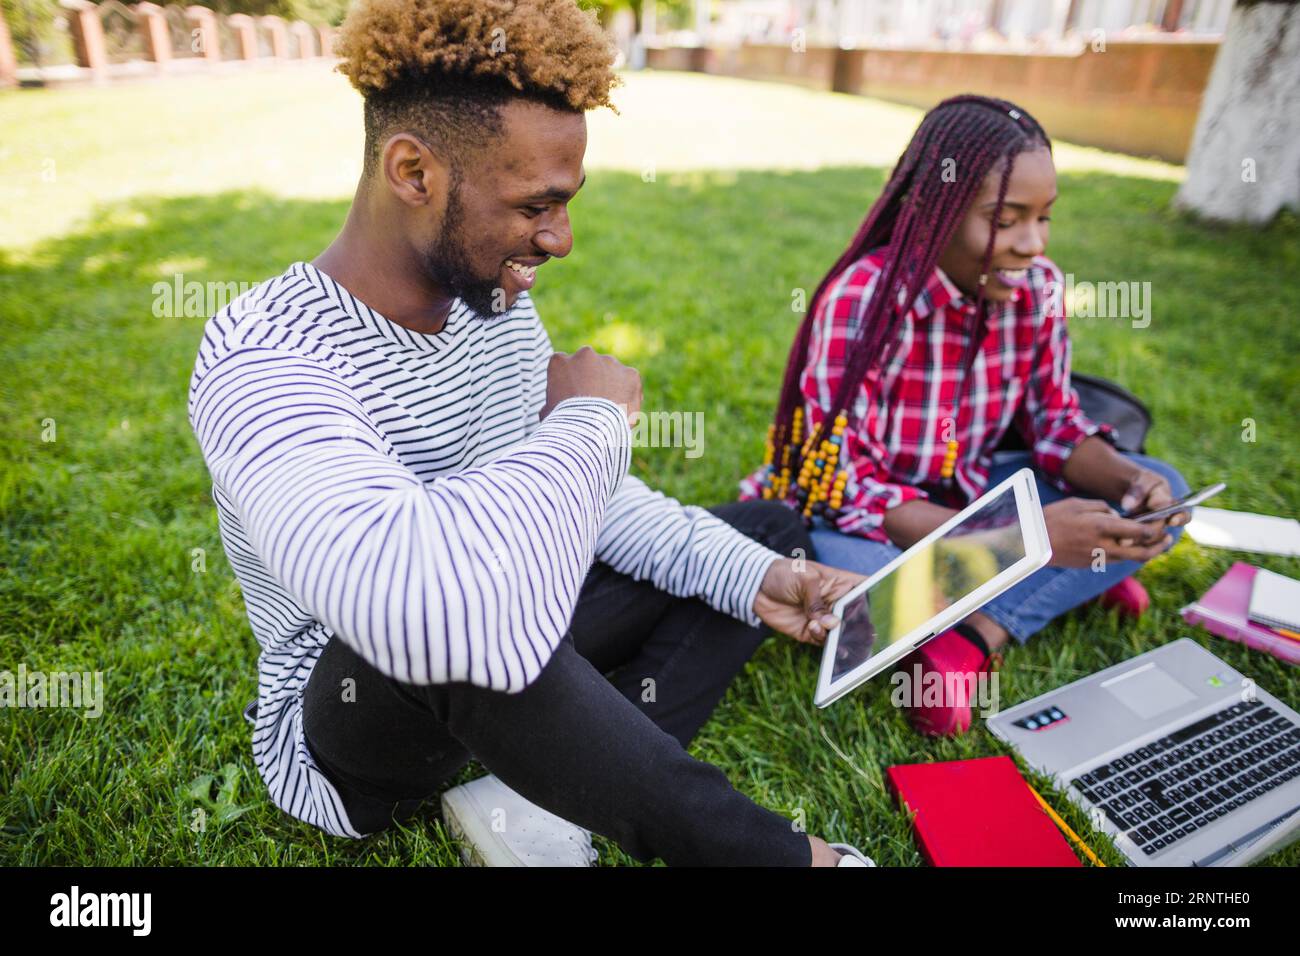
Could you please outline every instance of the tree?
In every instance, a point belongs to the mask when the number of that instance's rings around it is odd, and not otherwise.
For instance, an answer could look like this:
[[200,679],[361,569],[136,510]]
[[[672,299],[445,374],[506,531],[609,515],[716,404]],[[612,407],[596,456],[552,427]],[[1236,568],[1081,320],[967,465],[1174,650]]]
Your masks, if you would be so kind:
[[63,12],[56,0],[0,0],[0,12],[7,20],[19,62],[27,65],[42,66],[51,61],[64,62],[70,52],[67,36],[58,30],[56,22]]
[[607,26],[614,13],[620,8],[630,8],[634,15],[637,31],[640,32],[643,0],[579,0],[579,5],[585,8],[595,10],[600,23]]
[[[645,7],[652,0],[579,0],[579,6],[596,10],[601,23],[607,24],[613,13],[620,8],[627,8],[632,10],[635,20],[635,30],[638,34],[642,32],[645,19]],[[691,0],[656,0],[655,7],[659,14],[674,18],[681,18]],[[649,19],[655,22],[653,13]]]
[[1187,179],[1175,198],[1175,205],[1211,219],[1263,225],[1272,220],[1282,208],[1300,209],[1300,3],[1295,0],[1240,0],[1233,10],[1204,95],[1187,165]]

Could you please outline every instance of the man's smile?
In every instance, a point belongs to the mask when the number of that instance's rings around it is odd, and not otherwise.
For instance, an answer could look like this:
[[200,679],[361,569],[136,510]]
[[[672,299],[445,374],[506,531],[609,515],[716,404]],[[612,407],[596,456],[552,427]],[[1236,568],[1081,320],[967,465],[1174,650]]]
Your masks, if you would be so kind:
[[520,258],[506,259],[505,265],[514,275],[523,290],[529,289],[534,285],[537,267],[546,262],[548,257]]

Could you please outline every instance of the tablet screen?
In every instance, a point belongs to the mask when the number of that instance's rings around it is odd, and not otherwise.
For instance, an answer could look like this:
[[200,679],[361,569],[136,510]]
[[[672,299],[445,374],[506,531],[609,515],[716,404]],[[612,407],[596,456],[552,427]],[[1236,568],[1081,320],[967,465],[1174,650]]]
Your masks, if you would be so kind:
[[1010,486],[940,537],[909,554],[905,561],[844,608],[831,673],[831,683],[861,666],[869,657],[883,652],[921,627],[952,603],[985,584],[1026,556],[1026,548],[1018,518],[1015,488]]

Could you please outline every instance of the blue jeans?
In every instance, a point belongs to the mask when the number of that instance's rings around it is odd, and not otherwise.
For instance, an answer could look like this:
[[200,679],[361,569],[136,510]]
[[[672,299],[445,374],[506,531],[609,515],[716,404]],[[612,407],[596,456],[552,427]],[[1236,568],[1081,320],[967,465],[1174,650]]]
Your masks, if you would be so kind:
[[[1082,568],[1044,567],[983,606],[980,610],[1022,643],[1059,615],[1094,598],[1134,573],[1142,563],[1135,561],[1107,562],[1104,571]],[[818,562],[869,576],[901,553],[897,546],[835,531],[818,518],[811,535]],[[1125,454],[1128,459],[1165,477],[1175,498],[1188,494],[1190,488],[1177,470],[1163,461],[1138,454]],[[1031,465],[1031,454],[1027,452],[1004,452],[995,454],[988,487],[996,485],[1020,469]],[[1043,505],[1063,499],[1066,495],[1037,475],[1037,489]],[[1177,527],[1168,529],[1175,542],[1184,529]]]

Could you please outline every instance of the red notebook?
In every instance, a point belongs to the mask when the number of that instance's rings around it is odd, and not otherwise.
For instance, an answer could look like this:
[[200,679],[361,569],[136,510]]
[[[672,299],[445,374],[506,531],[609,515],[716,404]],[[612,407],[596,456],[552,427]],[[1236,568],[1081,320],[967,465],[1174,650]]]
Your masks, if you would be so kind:
[[1253,649],[1264,651],[1291,664],[1300,664],[1300,642],[1283,636],[1262,625],[1249,620],[1248,614],[1256,567],[1242,562],[1235,562],[1229,570],[1199,599],[1181,610],[1181,615],[1187,623],[1198,625],[1221,637],[1240,642]]
[[907,810],[915,812],[913,826],[926,861],[935,866],[1032,867],[1078,867],[1082,865],[1056,825],[1035,798],[1010,756],[1002,756],[949,762],[892,766],[885,772],[891,788]]

